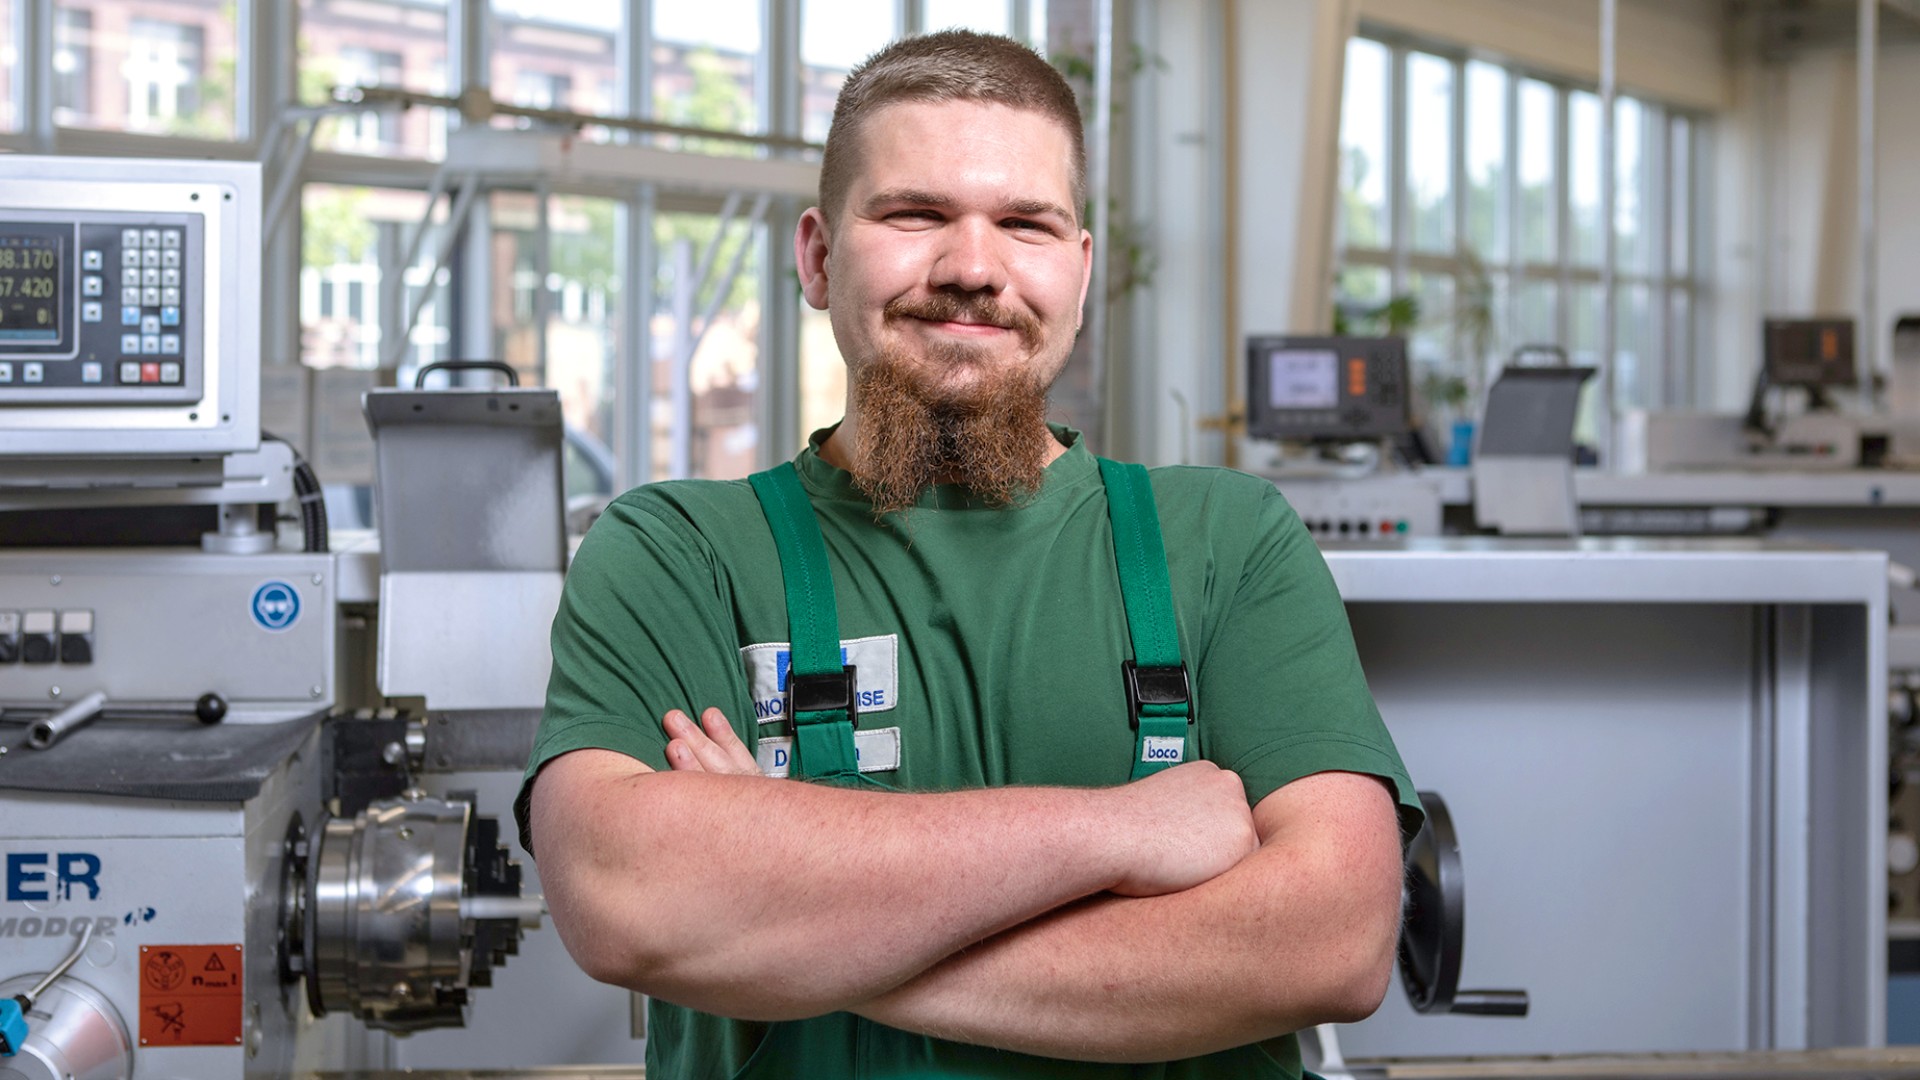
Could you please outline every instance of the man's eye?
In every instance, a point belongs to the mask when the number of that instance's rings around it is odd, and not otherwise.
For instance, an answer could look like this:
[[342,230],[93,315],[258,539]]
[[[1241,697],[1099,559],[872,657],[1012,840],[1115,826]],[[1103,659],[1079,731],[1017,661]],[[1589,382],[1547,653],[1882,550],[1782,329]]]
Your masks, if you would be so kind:
[[1003,223],[1009,229],[1020,231],[1029,231],[1041,233],[1050,233],[1051,229],[1042,222],[1026,219],[1010,219]]
[[935,221],[939,220],[939,215],[934,211],[926,209],[911,209],[895,211],[888,215],[889,219],[902,220]]

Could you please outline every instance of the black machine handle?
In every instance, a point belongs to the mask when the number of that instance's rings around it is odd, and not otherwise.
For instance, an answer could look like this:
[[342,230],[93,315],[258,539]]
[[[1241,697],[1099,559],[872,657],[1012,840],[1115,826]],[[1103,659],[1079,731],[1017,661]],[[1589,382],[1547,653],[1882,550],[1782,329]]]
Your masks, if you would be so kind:
[[1457,836],[1444,800],[1435,792],[1418,792],[1427,820],[1408,848],[1404,918],[1398,948],[1398,962],[1404,988],[1414,1009],[1421,1014],[1454,1014],[1511,1017],[1526,1017],[1530,1005],[1526,990],[1459,990],[1458,985],[1463,953],[1464,921],[1464,881]]
[[1523,1017],[1527,1015],[1530,1003],[1528,993],[1523,990],[1469,990],[1456,991],[1449,1011],[1454,1014]]
[[504,374],[508,381],[508,386],[519,387],[519,376],[515,369],[502,361],[488,360],[449,360],[427,364],[419,369],[416,376],[415,389],[422,388],[428,375],[435,371],[491,370]]

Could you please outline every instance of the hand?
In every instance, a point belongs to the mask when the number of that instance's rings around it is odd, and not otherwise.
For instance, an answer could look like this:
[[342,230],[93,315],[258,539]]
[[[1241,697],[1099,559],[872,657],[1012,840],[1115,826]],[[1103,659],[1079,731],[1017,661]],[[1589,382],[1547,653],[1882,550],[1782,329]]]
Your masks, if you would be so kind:
[[667,748],[668,763],[673,771],[702,771],[711,773],[759,776],[763,775],[753,754],[737,736],[721,710],[710,707],[703,712],[701,724],[697,725],[682,711],[672,710],[663,717],[663,728],[670,738]]
[[1110,890],[1121,895],[1140,897],[1178,892],[1196,886],[1232,868],[1258,847],[1258,836],[1240,776],[1206,761],[1196,761],[1169,768],[1111,791],[1125,801],[1128,851],[1123,857],[1124,877]]

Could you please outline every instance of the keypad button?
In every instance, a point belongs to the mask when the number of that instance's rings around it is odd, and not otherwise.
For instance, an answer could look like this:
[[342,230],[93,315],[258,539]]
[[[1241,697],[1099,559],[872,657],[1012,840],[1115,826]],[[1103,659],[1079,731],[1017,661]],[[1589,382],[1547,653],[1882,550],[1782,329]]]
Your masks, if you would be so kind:
[[103,321],[103,304],[99,301],[85,301],[82,308],[82,317],[84,322],[95,323]]
[[44,368],[41,362],[24,362],[22,366],[22,380],[27,383],[41,383],[44,379]]
[[172,267],[162,268],[160,284],[164,287],[178,287],[180,283],[180,272],[178,268]]
[[161,252],[157,249],[150,248],[140,251],[140,265],[144,267],[153,267],[158,268],[161,264]]
[[159,334],[146,334],[141,336],[141,355],[158,355],[160,351]]
[[141,320],[142,312],[137,304],[122,306],[121,317],[121,324],[128,326],[138,326]]
[[123,268],[138,268],[141,263],[141,251],[136,245],[122,248],[121,257],[121,264]]
[[182,235],[179,229],[168,229],[162,231],[162,248],[177,249],[182,245]]
[[147,314],[142,317],[140,324],[142,334],[156,334],[160,332],[160,316],[153,314]]
[[122,230],[121,239],[122,248],[138,249],[141,243],[141,234],[139,229],[130,228]]
[[180,384],[181,379],[181,365],[176,362],[162,362],[159,366],[159,376],[161,384],[174,385]]
[[161,288],[161,303],[168,306],[177,307],[180,302],[180,289],[173,287]]
[[104,269],[104,257],[102,251],[97,249],[89,249],[83,252],[83,270],[98,271]]
[[125,305],[138,305],[140,301],[140,288],[136,285],[123,287],[121,291],[121,302]]
[[160,230],[150,228],[142,231],[141,236],[141,246],[145,248],[157,248],[161,246]]
[[81,378],[84,383],[95,384],[102,382],[102,364],[90,361],[82,363],[81,370]]
[[160,338],[160,352],[164,355],[178,355],[181,350],[180,334],[162,334]]
[[161,267],[178,268],[182,266],[180,251],[175,248],[162,251],[160,263]]
[[121,334],[121,353],[128,355],[136,355],[140,353],[141,335],[135,333]]
[[88,275],[83,278],[83,286],[82,291],[84,296],[97,297],[104,295],[104,279],[97,275]]
[[178,306],[162,306],[159,318],[162,326],[178,326],[180,322],[180,312]]
[[139,383],[141,376],[141,366],[139,362],[126,361],[119,364],[118,369],[118,376],[120,383],[129,384]]
[[160,278],[161,271],[157,268],[144,268],[141,273],[141,285],[145,287],[157,287],[161,285]]
[[160,364],[156,362],[142,362],[140,366],[140,374],[142,383],[158,383],[160,376]]
[[13,365],[9,362],[0,362],[0,384],[11,384],[13,381]]
[[143,306],[159,306],[161,298],[159,287],[144,287],[141,292],[141,302]]

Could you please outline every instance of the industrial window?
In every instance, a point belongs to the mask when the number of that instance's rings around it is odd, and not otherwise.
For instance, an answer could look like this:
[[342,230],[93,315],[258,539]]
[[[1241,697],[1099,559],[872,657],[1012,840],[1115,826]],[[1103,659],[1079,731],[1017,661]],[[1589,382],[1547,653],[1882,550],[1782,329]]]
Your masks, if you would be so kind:
[[223,0],[177,0],[165,5],[140,4],[127,0],[61,0],[53,7],[54,119],[61,126],[226,141],[238,137],[239,5]]
[[91,44],[93,17],[90,11],[61,9],[56,16],[56,39],[59,43],[54,52],[53,65],[55,80],[54,116],[56,124],[72,126],[79,117],[91,115],[93,110],[92,65],[92,49]]
[[[1382,329],[1391,300],[1412,298],[1419,312],[1408,333],[1417,377],[1440,421],[1471,416],[1491,377],[1518,348],[1534,345],[1561,346],[1576,363],[1596,363],[1601,349],[1603,231],[1601,101],[1594,89],[1387,34],[1368,32],[1348,42],[1341,127],[1336,304],[1343,322],[1358,333]],[[1616,96],[1615,304],[1614,381],[1616,409],[1688,406],[1701,290],[1697,279],[1694,194],[1703,128],[1697,117],[1643,98]],[[1589,393],[1582,433],[1591,438],[1597,396]],[[1397,325],[1408,314],[1403,301],[1390,311]]]
[[[297,97],[302,104],[315,105],[328,101],[336,87],[381,86],[437,95],[448,93],[449,19],[445,0],[300,0],[297,29]],[[411,108],[403,112],[382,111],[324,121],[315,139],[316,148],[381,157],[437,158],[443,154],[447,111],[438,108]]]

